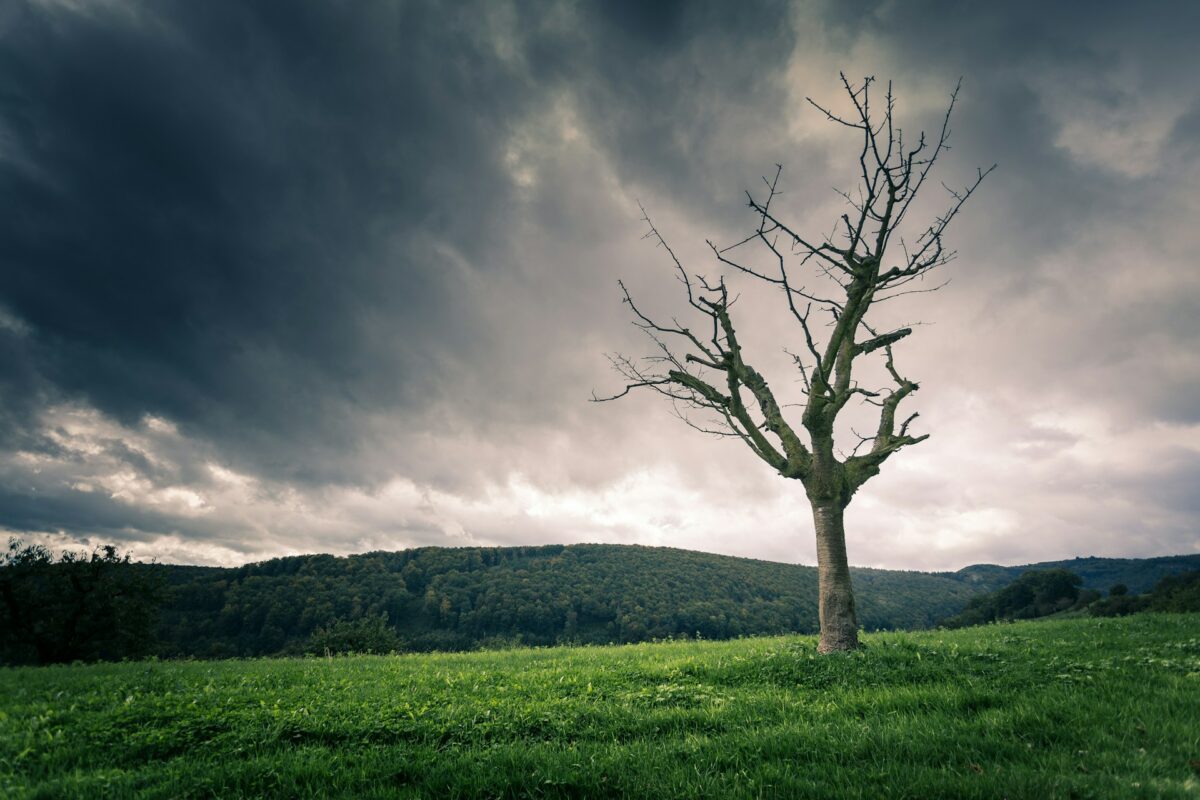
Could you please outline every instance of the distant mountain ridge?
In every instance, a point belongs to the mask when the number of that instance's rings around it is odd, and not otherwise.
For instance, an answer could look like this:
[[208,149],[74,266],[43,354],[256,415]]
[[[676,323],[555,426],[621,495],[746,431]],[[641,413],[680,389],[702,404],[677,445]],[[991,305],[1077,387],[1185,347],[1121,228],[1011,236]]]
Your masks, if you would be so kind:
[[[170,589],[159,632],[162,656],[254,656],[300,651],[315,630],[338,623],[383,616],[410,650],[456,650],[513,642],[529,644],[632,642],[679,636],[717,638],[817,630],[816,568],[661,547],[581,544],[499,548],[423,548],[340,557],[321,555],[286,557],[233,568],[145,565],[165,578]],[[1101,590],[1123,582],[1135,593],[1165,574],[1200,568],[1200,555],[1141,559],[1082,559],[1017,566],[974,565],[955,572],[931,573],[861,568],[852,569],[860,622],[865,629],[920,629],[962,610],[972,596],[1002,587],[1027,570],[1061,566],[1079,573],[1087,585]]]

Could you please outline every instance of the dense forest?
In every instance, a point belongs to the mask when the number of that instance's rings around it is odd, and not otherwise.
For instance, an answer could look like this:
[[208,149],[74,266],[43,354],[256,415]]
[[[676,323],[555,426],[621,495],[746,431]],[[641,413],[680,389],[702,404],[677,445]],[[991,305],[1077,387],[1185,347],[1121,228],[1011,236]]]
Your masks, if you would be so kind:
[[1081,588],[1106,592],[1112,585],[1123,584],[1129,592],[1137,594],[1150,591],[1162,578],[1183,572],[1200,569],[1200,554],[1137,559],[1086,557],[1018,566],[1002,566],[987,564],[973,565],[950,574],[990,592],[1007,585],[1028,571],[1062,569],[1081,577]]
[[[461,649],[518,642],[528,644],[633,642],[672,637],[729,638],[744,635],[817,630],[815,568],[664,548],[612,545],[549,546],[508,548],[429,548],[337,558],[323,555],[282,558],[233,569],[161,567],[169,582],[170,598],[163,610],[160,634],[162,655],[207,657],[259,655],[301,649],[314,633],[337,623],[384,616],[408,650]],[[866,629],[921,628],[962,607],[978,588],[944,575],[863,569],[855,571],[861,621]]]
[[[1086,613],[1093,616],[1119,616],[1146,611],[1182,613],[1200,612],[1200,569],[1162,576],[1148,593],[1131,594],[1126,583],[1117,583],[1109,587],[1107,598],[1094,588],[1081,588],[1082,578],[1078,575],[1060,568],[1025,572],[1013,582],[998,590],[973,597],[962,612],[940,621],[938,625],[949,629],[996,622],[1038,618],[1065,613]],[[1120,574],[1105,570],[1104,575]],[[1138,572],[1133,571],[1129,575],[1135,578]]]
[[88,553],[67,551],[56,557],[46,546],[25,545],[12,538],[6,551],[0,551],[0,663],[57,663],[112,660],[148,655],[156,645],[155,622],[166,598],[161,577],[152,565],[132,563],[128,555],[121,556],[113,545],[98,547]]
[[[521,644],[633,642],[674,637],[714,639],[787,632],[816,631],[816,568],[665,548],[621,545],[549,545],[505,548],[428,548],[340,557],[321,555],[287,557],[233,568],[111,563],[107,586],[124,585],[115,576],[123,575],[147,597],[153,589],[156,623],[149,629],[139,616],[139,629],[149,631],[129,654],[206,658],[352,650],[401,651],[455,650]],[[951,574],[862,569],[853,570],[860,622],[866,630],[926,628],[964,609],[973,597],[1009,584],[1030,567],[975,566]],[[1144,575],[1165,575],[1200,567],[1200,555],[1141,560],[1082,559],[1066,563],[1089,584],[1088,571],[1106,580],[1140,587]],[[40,561],[36,580],[10,564],[0,568],[0,584],[31,608],[0,607],[0,616],[33,615],[41,592],[66,592],[72,582]],[[0,654],[8,662],[35,660],[33,640],[7,644]],[[125,623],[93,621],[92,625],[120,628]]]
[[1200,569],[1189,572],[1165,576],[1158,581],[1151,592],[1140,594],[1130,594],[1124,584],[1117,584],[1110,589],[1109,596],[1091,604],[1087,610],[1094,616],[1119,616],[1146,611],[1171,612],[1177,613],[1200,612]]
[[942,627],[955,628],[1001,621],[1038,618],[1064,611],[1082,608],[1102,597],[1098,591],[1091,589],[1081,589],[1082,578],[1078,575],[1061,568],[1025,572],[1013,582],[999,590],[972,598],[962,612],[939,622]]

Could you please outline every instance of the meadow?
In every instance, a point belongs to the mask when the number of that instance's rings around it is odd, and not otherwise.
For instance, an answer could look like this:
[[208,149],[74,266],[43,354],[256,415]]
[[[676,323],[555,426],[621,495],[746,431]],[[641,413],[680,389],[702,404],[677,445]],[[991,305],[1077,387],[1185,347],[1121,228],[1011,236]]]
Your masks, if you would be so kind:
[[1045,620],[947,631],[869,634],[860,653],[818,657],[814,637],[802,636],[445,654],[219,661],[141,662],[0,670],[0,795],[13,798],[386,797],[707,797],[1114,798],[1200,797],[1200,614],[1143,614],[1125,618]]

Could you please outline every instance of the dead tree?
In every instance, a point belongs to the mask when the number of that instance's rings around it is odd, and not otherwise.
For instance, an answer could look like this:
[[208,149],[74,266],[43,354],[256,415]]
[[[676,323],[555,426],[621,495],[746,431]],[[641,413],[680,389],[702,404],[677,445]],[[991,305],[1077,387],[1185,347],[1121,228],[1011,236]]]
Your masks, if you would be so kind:
[[[725,248],[708,244],[723,271],[716,281],[690,274],[642,209],[648,235],[668,252],[698,326],[675,319],[657,322],[636,304],[623,282],[618,283],[638,325],[656,345],[654,355],[637,360],[618,354],[609,358],[628,383],[621,392],[595,401],[614,400],[642,387],[668,397],[681,419],[704,432],[737,438],[781,476],[800,480],[812,505],[818,557],[820,652],[843,651],[858,647],[857,625],[842,518],[851,498],[895,452],[929,438],[909,432],[917,413],[901,416],[900,405],[920,387],[897,368],[892,349],[913,331],[910,326],[880,331],[867,317],[876,304],[901,295],[940,288],[912,285],[955,257],[944,243],[945,231],[991,169],[979,171],[968,187],[948,190],[948,203],[928,224],[914,225],[906,218],[939,157],[946,151],[958,88],[953,91],[937,139],[907,141],[893,118],[893,95],[889,84],[882,115],[870,105],[871,77],[856,86],[841,75],[853,111],[842,115],[809,100],[831,123],[843,126],[861,141],[855,191],[840,193],[848,205],[830,234],[814,238],[776,213],[781,165],[766,183],[765,199],[746,193],[757,224],[751,235]],[[792,353],[803,387],[802,413],[790,421],[763,375],[753,366],[738,339],[733,300],[724,273],[763,282],[777,289],[798,329],[799,347]],[[871,436],[859,436],[849,455],[834,447],[835,421],[852,400],[878,407],[878,424]],[[855,363],[864,357],[881,358],[892,385],[876,390],[860,386],[854,376]],[[903,231],[916,233],[907,243]]]

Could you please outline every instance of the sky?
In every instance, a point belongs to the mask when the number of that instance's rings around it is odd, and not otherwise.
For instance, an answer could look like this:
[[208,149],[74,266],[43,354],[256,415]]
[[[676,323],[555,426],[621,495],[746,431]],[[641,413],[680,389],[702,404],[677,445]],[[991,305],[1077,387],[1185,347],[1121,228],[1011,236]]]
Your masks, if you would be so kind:
[[[228,565],[299,553],[596,542],[669,546],[793,563],[815,563],[812,522],[802,485],[773,473],[740,443],[694,432],[649,392],[598,405],[589,398],[621,390],[605,354],[649,355],[616,283],[622,279],[641,306],[666,317],[687,312],[667,254],[645,235],[642,206],[692,274],[721,275],[705,242],[732,243],[755,229],[745,198],[782,164],[780,214],[816,238],[833,228],[855,179],[855,143],[805,101],[845,106],[838,74],[892,84],[903,129],[935,129],[960,78],[950,144],[935,177],[953,187],[998,164],[947,233],[958,259],[940,270],[944,289],[897,299],[886,314],[916,331],[896,347],[897,365],[922,387],[906,404],[929,439],[894,456],[855,497],[845,517],[851,564],[937,571],[983,562],[1015,564],[1088,555],[1133,557],[1200,552],[1200,58],[1194,44],[1200,5],[1174,2],[842,2],[194,2],[190,0],[8,0],[0,8],[0,534],[64,548],[114,543],[143,560]],[[795,400],[799,380],[786,354],[802,342],[776,294],[731,275],[744,344],[778,392]],[[923,213],[935,213],[946,194],[932,184]]]

